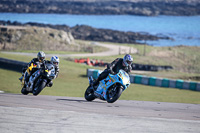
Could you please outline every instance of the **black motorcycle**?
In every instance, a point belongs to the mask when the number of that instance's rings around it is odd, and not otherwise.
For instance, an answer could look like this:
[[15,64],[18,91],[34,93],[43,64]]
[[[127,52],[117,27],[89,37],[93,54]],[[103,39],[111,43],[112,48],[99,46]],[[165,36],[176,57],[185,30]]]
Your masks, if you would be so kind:
[[53,80],[56,75],[55,74],[55,69],[54,65],[50,63],[46,63],[44,68],[40,69],[37,70],[34,74],[34,76],[37,76],[37,79],[35,79],[33,84],[33,88],[32,90],[28,87],[27,86],[28,83],[25,81],[27,73],[28,73],[28,71],[32,70],[35,66],[32,65],[26,70],[24,78],[22,80],[22,86],[21,93],[25,95],[28,95],[26,94],[31,93],[36,96],[37,95],[52,81],[50,80]]

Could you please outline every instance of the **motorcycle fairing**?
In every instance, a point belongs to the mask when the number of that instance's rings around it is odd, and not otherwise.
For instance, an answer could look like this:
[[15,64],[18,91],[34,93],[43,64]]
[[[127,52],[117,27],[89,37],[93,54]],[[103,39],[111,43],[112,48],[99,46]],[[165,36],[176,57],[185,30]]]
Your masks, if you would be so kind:
[[114,75],[110,74],[106,77],[107,78],[99,82],[99,85],[96,91],[95,90],[95,95],[98,97],[103,97],[106,101],[107,97],[106,93],[111,86],[115,84],[119,83],[124,86],[122,87],[124,88],[123,91],[130,85],[130,78],[129,76],[125,71],[121,70],[117,73],[119,74]]

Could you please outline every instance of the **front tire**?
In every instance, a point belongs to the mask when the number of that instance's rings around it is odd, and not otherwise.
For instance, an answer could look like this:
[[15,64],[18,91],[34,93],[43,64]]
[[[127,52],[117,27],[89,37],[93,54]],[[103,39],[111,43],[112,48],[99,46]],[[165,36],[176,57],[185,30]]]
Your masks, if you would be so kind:
[[90,86],[86,89],[85,94],[86,95],[84,95],[86,100],[89,101],[93,101],[95,99],[94,92],[87,91],[92,88],[89,88],[92,86]]
[[118,101],[118,99],[121,95],[123,91],[123,88],[120,86],[116,86],[116,88],[110,88],[107,92],[107,102],[110,103],[114,103],[117,99]]
[[37,96],[44,88],[46,86],[46,82],[42,81],[41,85],[40,83],[38,87],[36,86],[37,87],[33,89],[33,95]]

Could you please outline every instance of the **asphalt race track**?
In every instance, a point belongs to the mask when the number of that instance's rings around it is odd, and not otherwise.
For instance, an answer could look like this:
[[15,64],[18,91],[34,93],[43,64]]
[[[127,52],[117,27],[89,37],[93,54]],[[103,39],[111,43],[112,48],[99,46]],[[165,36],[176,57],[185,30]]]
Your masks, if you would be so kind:
[[200,133],[200,104],[188,104],[174,103],[152,102],[119,100],[112,104],[107,103],[103,101],[97,100],[92,102],[88,102],[83,98],[71,97],[49,96],[40,95],[36,96],[30,95],[12,94],[0,93],[0,133],[80,133],[101,133],[99,132],[108,133],[177,133]]

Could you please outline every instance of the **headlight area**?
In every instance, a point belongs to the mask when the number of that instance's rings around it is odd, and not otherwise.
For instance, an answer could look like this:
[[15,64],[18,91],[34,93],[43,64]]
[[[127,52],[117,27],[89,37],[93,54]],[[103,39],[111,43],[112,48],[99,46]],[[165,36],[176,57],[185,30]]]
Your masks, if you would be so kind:
[[129,84],[130,83],[128,79],[124,78],[123,80],[123,84],[127,86],[127,84]]
[[54,79],[55,75],[54,71],[52,71],[50,70],[47,75],[50,79]]

